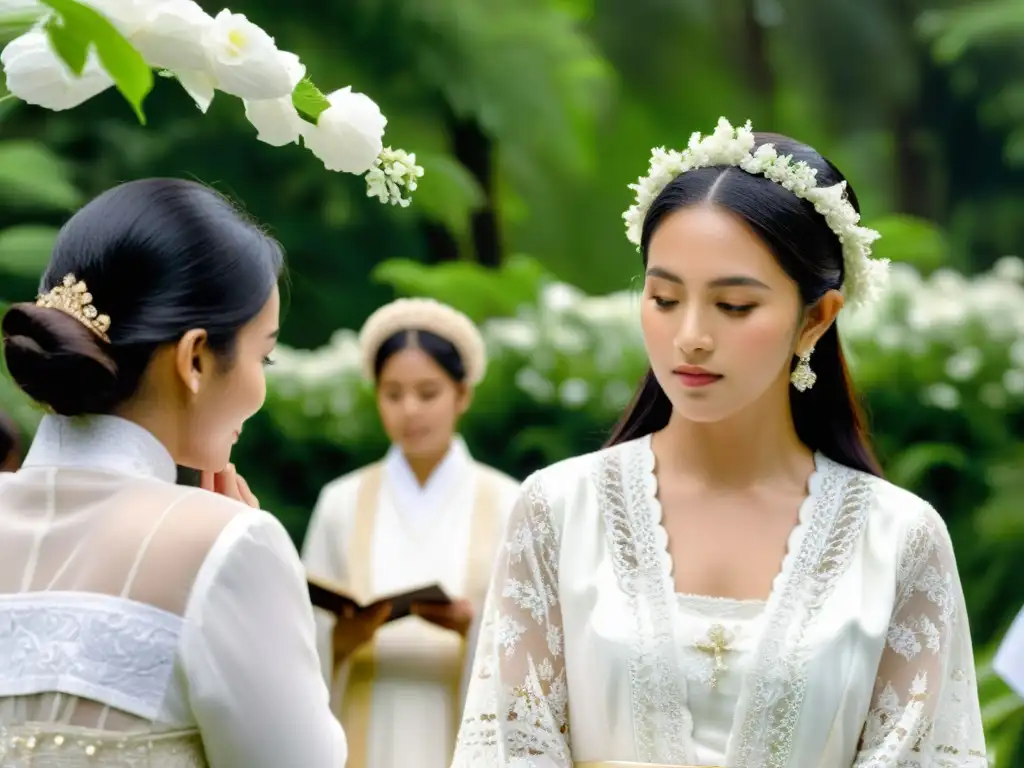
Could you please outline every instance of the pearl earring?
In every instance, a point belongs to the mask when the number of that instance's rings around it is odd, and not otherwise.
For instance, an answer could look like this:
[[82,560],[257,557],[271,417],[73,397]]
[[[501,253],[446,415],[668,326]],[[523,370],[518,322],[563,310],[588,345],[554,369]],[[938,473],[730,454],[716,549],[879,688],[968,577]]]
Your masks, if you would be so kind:
[[807,351],[798,355],[798,362],[791,374],[790,380],[795,389],[801,393],[813,387],[817,379],[817,376],[810,366],[810,359],[814,350],[812,348]]

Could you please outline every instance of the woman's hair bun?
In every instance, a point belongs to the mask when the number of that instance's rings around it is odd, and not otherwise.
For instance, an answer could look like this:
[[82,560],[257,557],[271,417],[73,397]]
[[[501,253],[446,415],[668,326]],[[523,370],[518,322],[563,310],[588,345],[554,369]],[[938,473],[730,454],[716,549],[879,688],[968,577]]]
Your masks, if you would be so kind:
[[16,384],[35,401],[64,416],[109,412],[121,399],[117,367],[105,349],[106,343],[79,321],[59,310],[38,306],[33,303],[20,303],[11,306],[4,316],[1,325],[4,356],[9,374]]

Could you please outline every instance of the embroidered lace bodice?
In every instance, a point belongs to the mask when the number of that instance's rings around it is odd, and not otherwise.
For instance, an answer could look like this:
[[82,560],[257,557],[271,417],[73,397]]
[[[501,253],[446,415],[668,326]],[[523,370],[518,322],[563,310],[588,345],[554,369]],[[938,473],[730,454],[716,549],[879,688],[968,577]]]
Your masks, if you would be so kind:
[[784,561],[765,605],[717,603],[675,594],[649,437],[554,465],[528,479],[511,519],[492,583],[453,768],[567,768],[586,761],[619,761],[682,765],[725,765],[731,768],[796,768],[809,765],[902,768],[987,767],[968,621],[951,545],[941,518],[924,501],[880,479],[843,467],[820,455]]
[[298,555],[281,525],[272,517],[211,493],[174,485],[176,465],[159,442],[139,426],[111,417],[74,419],[46,416],[21,471],[0,476],[0,764],[3,768],[113,766],[121,768],[279,768],[284,765],[343,766],[345,739],[331,712],[316,653],[312,612]]

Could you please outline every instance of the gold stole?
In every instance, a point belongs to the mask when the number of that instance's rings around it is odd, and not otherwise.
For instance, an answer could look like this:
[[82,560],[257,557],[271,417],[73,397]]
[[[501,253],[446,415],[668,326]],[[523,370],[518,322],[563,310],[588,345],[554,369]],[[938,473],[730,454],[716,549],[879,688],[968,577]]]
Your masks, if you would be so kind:
[[[480,610],[488,587],[501,523],[498,504],[498,490],[493,474],[488,468],[476,464],[475,475],[477,484],[469,536],[465,595]],[[353,524],[347,547],[348,578],[346,586],[360,603],[366,604],[375,598],[372,589],[372,553],[373,537],[382,484],[383,464],[378,462],[366,468],[359,484]],[[370,641],[357,650],[348,661],[349,673],[341,704],[340,718],[348,740],[348,768],[367,768],[373,684],[375,676],[374,642]],[[461,718],[461,693],[462,683],[461,670],[450,682],[454,713],[449,740],[453,747]],[[464,659],[466,650],[464,639],[461,651]]]

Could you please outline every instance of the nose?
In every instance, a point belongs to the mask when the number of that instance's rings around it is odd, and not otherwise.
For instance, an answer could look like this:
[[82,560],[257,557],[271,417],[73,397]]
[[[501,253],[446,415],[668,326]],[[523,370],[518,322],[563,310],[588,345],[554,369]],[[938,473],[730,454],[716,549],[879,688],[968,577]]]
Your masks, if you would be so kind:
[[702,353],[713,352],[714,344],[710,328],[710,319],[705,309],[696,302],[692,302],[680,315],[680,324],[674,340],[677,349],[688,357]]

